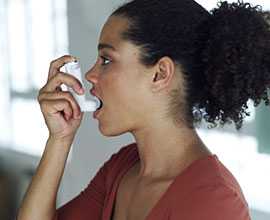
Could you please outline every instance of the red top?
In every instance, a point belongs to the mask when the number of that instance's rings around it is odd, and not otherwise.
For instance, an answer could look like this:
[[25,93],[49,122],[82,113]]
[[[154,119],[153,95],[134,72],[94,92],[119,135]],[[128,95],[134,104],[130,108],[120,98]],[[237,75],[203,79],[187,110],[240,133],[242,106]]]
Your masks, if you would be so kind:
[[[150,212],[145,220],[250,220],[248,205],[246,201],[239,185],[233,176],[219,160],[216,155],[212,155],[196,160],[177,176]],[[58,209],[57,210],[58,220],[109,220],[111,219],[118,186],[121,179],[126,172],[140,159],[138,154],[136,142],[121,148],[118,152],[113,154],[108,161],[104,163],[95,176],[90,182],[86,189],[82,191],[79,195]]]

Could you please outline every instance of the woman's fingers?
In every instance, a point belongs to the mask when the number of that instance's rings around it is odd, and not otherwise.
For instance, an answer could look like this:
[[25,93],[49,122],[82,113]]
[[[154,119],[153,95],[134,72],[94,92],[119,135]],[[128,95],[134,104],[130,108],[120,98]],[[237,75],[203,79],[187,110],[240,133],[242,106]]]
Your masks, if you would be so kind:
[[64,116],[67,121],[72,115],[72,108],[70,104],[67,100],[63,99],[54,100],[50,100],[46,99],[47,100],[42,100],[40,103],[41,109],[44,114],[53,116],[53,115],[57,114],[61,114],[62,110],[64,112]]
[[[68,100],[69,103],[71,107],[71,114],[69,114],[69,116],[73,115],[73,118],[77,118],[79,117],[81,113],[80,106],[79,106],[74,98],[70,92],[64,92],[60,91],[58,92],[45,92],[41,93],[38,97],[38,101],[41,103],[44,100]],[[67,112],[70,113],[70,111]],[[55,109],[57,109],[56,107]],[[61,110],[63,110],[62,108]]]
[[60,68],[66,64],[67,63],[77,60],[77,58],[69,55],[65,55],[61,57],[56,59],[57,60],[53,60],[50,64],[49,71],[48,75],[47,82],[55,75],[59,72],[60,72]]
[[73,56],[66,55],[51,62],[47,81],[45,85],[40,89],[37,98],[47,126],[51,135],[55,137],[59,137],[61,138],[66,137],[70,138],[71,136],[73,137],[80,124],[83,115],[77,102],[71,93],[67,91],[63,92],[61,88],[62,83],[71,88],[78,94],[83,94],[83,90],[80,81],[70,74],[61,72],[60,70],[62,66],[67,63],[77,60]]
[[73,88],[73,90],[79,94],[82,94],[82,91],[80,90],[82,86],[79,80],[72,76],[72,75],[61,72],[60,69],[62,67],[67,63],[77,60],[77,58],[73,56],[69,55],[65,55],[52,61],[50,64],[49,72],[46,85],[40,90],[40,92],[47,91],[45,92],[56,91],[62,91],[61,86],[63,83],[68,85],[68,86]]
[[57,74],[53,76],[41,90],[41,92],[51,92],[59,90],[58,88],[62,85],[60,84],[65,84],[69,87],[72,87],[75,92],[79,94],[83,94],[82,86],[79,80],[77,79],[73,76],[69,74],[61,72],[58,72]]
[[[81,113],[80,107],[70,92],[63,92],[61,89],[61,85],[64,84],[69,87],[70,87],[78,94],[83,94],[82,86],[80,81],[73,76],[64,72],[60,72],[60,68],[65,64],[72,61],[76,60],[75,56],[65,55],[51,62],[49,71],[48,80],[44,87],[40,89],[38,96],[38,100],[44,113],[49,114],[62,114],[64,111],[64,117],[71,117],[73,114],[73,118],[77,119],[80,117]],[[47,104],[48,106],[44,105]]]

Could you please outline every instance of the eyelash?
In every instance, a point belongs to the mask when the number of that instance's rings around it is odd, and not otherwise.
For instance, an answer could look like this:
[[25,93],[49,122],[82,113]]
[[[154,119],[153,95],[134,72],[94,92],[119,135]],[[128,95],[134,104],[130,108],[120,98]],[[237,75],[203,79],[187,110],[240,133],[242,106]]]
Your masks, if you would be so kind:
[[[104,62],[106,60],[111,62],[111,60],[106,58],[107,57],[101,56],[100,57]],[[109,64],[111,63],[105,64],[102,63],[102,64],[100,65],[105,66]]]

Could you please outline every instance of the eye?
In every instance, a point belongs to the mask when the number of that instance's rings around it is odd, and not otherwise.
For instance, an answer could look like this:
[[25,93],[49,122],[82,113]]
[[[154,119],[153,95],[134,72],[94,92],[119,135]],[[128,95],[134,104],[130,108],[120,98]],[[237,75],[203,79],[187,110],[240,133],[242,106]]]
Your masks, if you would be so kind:
[[103,56],[100,56],[100,57],[103,61],[101,65],[104,66],[108,65],[110,63],[103,63],[107,61],[111,62],[112,61]]

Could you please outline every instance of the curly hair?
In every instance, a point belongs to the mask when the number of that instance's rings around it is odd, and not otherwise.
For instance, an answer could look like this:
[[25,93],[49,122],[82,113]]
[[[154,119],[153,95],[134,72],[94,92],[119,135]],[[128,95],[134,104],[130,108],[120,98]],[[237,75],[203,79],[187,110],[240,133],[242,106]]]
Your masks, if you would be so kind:
[[[121,35],[122,39],[129,41],[140,48],[140,62],[146,66],[155,65],[162,56],[169,56],[175,63],[180,65],[186,81],[185,85],[187,93],[185,100],[185,121],[189,127],[194,128],[194,124],[200,124],[203,119],[207,122],[210,128],[234,122],[237,130],[241,129],[245,116],[249,115],[247,103],[249,99],[254,100],[254,106],[258,106],[262,100],[269,106],[268,90],[270,86],[270,13],[262,10],[262,6],[258,5],[253,7],[250,3],[245,3],[239,0],[235,3],[230,4],[226,1],[219,1],[216,7],[209,12],[194,0],[134,0],[122,5],[113,12],[111,16],[121,16],[129,21],[129,26]],[[179,108],[181,100],[175,90],[171,97],[172,109],[175,121],[179,116]]]

